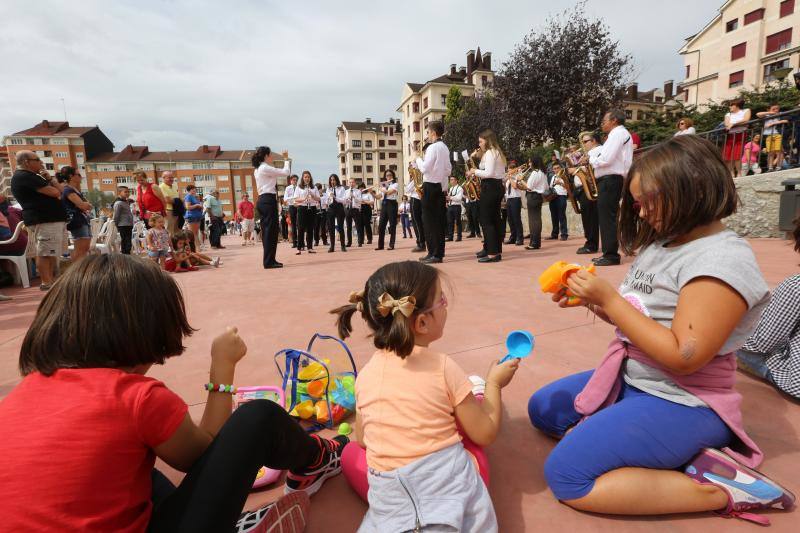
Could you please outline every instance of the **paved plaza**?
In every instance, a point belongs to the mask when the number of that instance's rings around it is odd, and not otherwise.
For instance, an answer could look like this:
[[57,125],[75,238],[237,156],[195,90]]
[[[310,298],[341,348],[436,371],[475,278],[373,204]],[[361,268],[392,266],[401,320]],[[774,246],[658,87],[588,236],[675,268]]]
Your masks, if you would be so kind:
[[[619,518],[580,513],[558,503],[548,491],[541,467],[554,442],[532,428],[527,417],[527,399],[537,388],[564,375],[592,368],[599,361],[614,333],[610,326],[587,315],[585,308],[561,310],[539,291],[536,278],[554,260],[589,261],[574,254],[582,240],[546,241],[542,250],[526,251],[521,247],[506,247],[501,264],[477,264],[473,254],[480,248],[480,240],[467,239],[459,243],[448,243],[445,263],[439,266],[452,288],[445,336],[434,347],[453,356],[468,373],[484,374],[491,360],[504,356],[503,345],[507,331],[524,328],[536,334],[535,354],[525,361],[504,394],[505,419],[497,442],[487,450],[492,467],[490,489],[502,531],[683,532],[715,529],[723,532],[752,531],[758,526],[737,520],[725,520],[709,515]],[[278,245],[278,259],[286,264],[284,269],[264,271],[260,263],[261,246],[241,248],[238,237],[225,237],[222,268],[175,275],[187,299],[189,321],[199,331],[188,340],[185,354],[151,370],[150,375],[162,380],[191,406],[191,414],[199,421],[206,395],[200,386],[207,381],[211,339],[228,325],[237,325],[250,350],[237,369],[236,385],[263,385],[280,383],[272,355],[284,347],[304,348],[313,332],[334,334],[333,318],[327,311],[345,303],[350,291],[362,288],[367,276],[385,262],[418,258],[409,251],[414,241],[400,238],[395,251],[373,251],[374,245],[328,254],[322,246],[315,255],[296,256],[286,243]],[[739,373],[738,390],[744,395],[743,410],[747,429],[766,454],[766,460],[760,469],[798,494],[800,486],[800,406],[775,392],[772,388]],[[3,289],[15,300],[0,304],[0,397],[4,397],[19,381],[17,360],[20,344],[43,293],[37,289]],[[330,533],[355,531],[366,509],[341,476],[329,482],[312,500],[311,532]],[[752,245],[770,288],[797,271],[800,258],[792,251],[789,241],[753,240]],[[363,323],[354,319],[355,333],[348,343],[360,368],[374,351]],[[768,512],[774,532],[798,531],[796,513]],[[616,284],[621,281],[632,259],[626,258],[621,266],[604,268],[599,273]],[[248,508],[276,498],[278,488],[251,495]],[[176,482],[181,476],[161,464],[161,468]]]

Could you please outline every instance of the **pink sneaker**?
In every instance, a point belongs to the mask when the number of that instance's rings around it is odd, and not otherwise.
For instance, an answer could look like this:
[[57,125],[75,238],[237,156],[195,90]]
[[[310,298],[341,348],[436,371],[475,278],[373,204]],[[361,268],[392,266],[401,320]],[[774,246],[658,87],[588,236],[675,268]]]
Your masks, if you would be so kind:
[[747,512],[753,510],[775,509],[790,510],[795,506],[795,496],[789,491],[780,486],[762,474],[740,464],[722,452],[714,449],[705,448],[685,467],[685,473],[695,481],[701,484],[713,484],[726,492],[729,498],[728,507],[719,513],[726,517],[736,517],[763,525],[769,525],[769,519],[763,516]]

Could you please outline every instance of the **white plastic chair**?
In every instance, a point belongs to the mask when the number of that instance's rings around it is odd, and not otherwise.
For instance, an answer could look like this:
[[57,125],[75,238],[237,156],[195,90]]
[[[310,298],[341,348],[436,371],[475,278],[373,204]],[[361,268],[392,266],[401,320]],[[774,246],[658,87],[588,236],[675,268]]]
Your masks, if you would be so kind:
[[139,221],[134,224],[132,231],[132,250],[135,254],[140,255],[144,252],[146,248],[145,244],[145,231],[146,227],[144,221]]
[[103,225],[98,236],[94,249],[102,254],[114,253],[119,251],[119,246],[115,242],[118,237],[118,231],[115,224],[112,219],[108,219]]
[[[17,256],[11,255],[0,255],[0,260],[4,259],[13,263],[16,267],[15,282],[20,283],[23,288],[30,288],[28,259],[26,254]],[[6,245],[15,243],[18,239],[22,231],[27,231],[24,223],[19,222],[10,240],[0,241],[0,245]]]

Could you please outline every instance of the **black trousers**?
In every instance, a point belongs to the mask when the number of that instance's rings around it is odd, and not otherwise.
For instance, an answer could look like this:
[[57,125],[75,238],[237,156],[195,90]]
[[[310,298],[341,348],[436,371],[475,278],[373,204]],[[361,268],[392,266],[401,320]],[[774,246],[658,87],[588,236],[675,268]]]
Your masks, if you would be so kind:
[[316,207],[302,206],[298,206],[298,235],[297,248],[301,250],[307,247],[309,250],[313,249],[313,234],[316,217]]
[[345,246],[345,236],[344,232],[345,216],[345,210],[343,204],[339,203],[334,203],[329,206],[327,214],[327,228],[331,247],[335,247],[335,232],[338,232],[341,246]]
[[599,227],[603,256],[612,260],[619,260],[617,233],[617,217],[622,191],[623,179],[621,175],[607,175],[597,179],[599,197],[597,201],[597,207]]
[[457,239],[461,241],[462,237],[463,225],[461,215],[462,209],[462,205],[452,205],[447,207],[447,238],[451,240],[454,238],[454,224],[456,228]]
[[148,528],[149,533],[171,532],[212,533],[233,531],[247,498],[258,470],[262,467],[300,471],[319,460],[321,451],[318,441],[312,437],[276,403],[266,400],[254,400],[243,405],[233,412],[205,453],[196,461],[178,487],[173,486],[159,471],[154,471],[153,496],[153,509]]
[[327,209],[319,209],[316,214],[314,228],[314,239],[315,245],[319,245],[320,239],[322,240],[323,244],[327,244],[328,239],[327,230]]
[[348,247],[352,246],[352,233],[353,225],[355,225],[357,237],[357,241],[359,245],[363,245],[364,234],[363,233],[363,227],[360,208],[350,208],[346,210],[346,231],[347,245]]
[[521,216],[522,210],[522,199],[518,197],[507,198],[507,209],[510,228],[511,230],[509,240],[514,243],[522,243],[524,239],[524,233]]
[[381,209],[379,221],[378,249],[384,249],[386,229],[388,224],[389,238],[389,247],[394,249],[396,237],[396,232],[398,205],[397,200],[388,200],[384,199],[381,205]]
[[446,196],[439,183],[424,182],[423,186],[422,209],[422,216],[425,233],[425,239],[429,257],[443,258],[445,254],[445,233],[447,218]]
[[283,239],[288,241],[288,234],[289,236],[287,219],[288,213],[288,209],[283,209],[280,213],[280,233]]
[[469,236],[473,237],[476,236],[481,237],[481,230],[479,222],[479,202],[477,201],[467,203],[465,207],[469,231]]
[[558,195],[550,201],[551,224],[552,226],[551,237],[556,239],[559,235],[559,227],[560,229],[560,235],[566,237],[568,236],[568,229],[566,213],[568,201],[568,197],[565,195]]
[[210,218],[209,239],[212,247],[221,247],[221,237],[223,233],[224,227],[223,221],[220,217],[212,216]]
[[296,248],[298,241],[298,235],[297,212],[297,206],[289,206],[289,212],[291,232],[292,245]]
[[599,227],[597,207],[597,201],[590,201],[584,193],[583,187],[576,190],[576,199],[581,209],[581,218],[585,236],[585,241],[584,248],[591,251],[597,251],[599,247]]
[[368,205],[362,204],[361,209],[361,218],[363,230],[367,242],[371,245],[373,236],[372,233],[372,207]]
[[501,218],[500,206],[505,192],[501,180],[495,179],[483,179],[481,182],[481,196],[479,202],[479,217],[480,223],[483,228],[484,248],[488,255],[494,255],[502,253],[502,248],[503,236],[505,232],[505,223]]
[[278,240],[278,208],[276,194],[272,193],[265,193],[258,196],[257,208],[260,218],[260,222],[263,253],[263,266],[266,267],[276,262],[276,252]]
[[425,247],[425,235],[424,224],[422,216],[422,203],[420,199],[412,198],[410,199],[411,207],[411,214],[412,224],[416,238],[417,247],[424,249]]
[[543,197],[540,193],[534,192],[527,192],[526,197],[530,238],[530,246],[538,248],[541,246],[542,216]]
[[121,253],[123,254],[130,255],[132,247],[132,226],[118,226],[117,228],[120,235],[121,243]]

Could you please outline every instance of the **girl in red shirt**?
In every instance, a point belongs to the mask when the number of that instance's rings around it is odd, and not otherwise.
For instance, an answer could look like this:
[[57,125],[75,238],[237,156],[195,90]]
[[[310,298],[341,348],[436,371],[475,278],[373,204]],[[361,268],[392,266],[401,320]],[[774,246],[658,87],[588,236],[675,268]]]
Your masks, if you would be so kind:
[[[250,401],[231,414],[232,398],[228,386],[233,382],[236,365],[248,349],[234,327],[215,338],[211,346],[210,389],[201,422],[197,425],[189,415],[186,403],[161,382],[145,375],[151,366],[184,352],[183,339],[194,332],[187,320],[184,301],[176,282],[153,263],[122,254],[88,256],[68,270],[46,294],[22,343],[19,363],[23,379],[0,404],[0,425],[6,432],[0,443],[0,513],[5,531],[232,532],[260,467],[288,469],[284,498],[268,510],[245,516],[237,531],[262,531],[279,521],[302,530],[309,495],[318,490],[327,478],[340,473],[340,451],[346,437],[329,440],[310,435],[280,406],[267,400]],[[187,474],[176,488],[153,467],[156,457]]]

